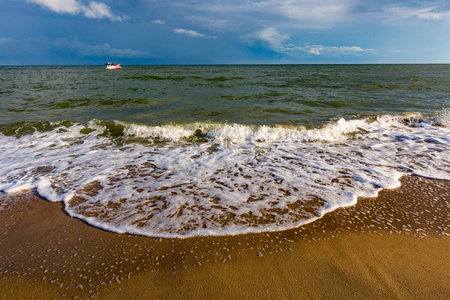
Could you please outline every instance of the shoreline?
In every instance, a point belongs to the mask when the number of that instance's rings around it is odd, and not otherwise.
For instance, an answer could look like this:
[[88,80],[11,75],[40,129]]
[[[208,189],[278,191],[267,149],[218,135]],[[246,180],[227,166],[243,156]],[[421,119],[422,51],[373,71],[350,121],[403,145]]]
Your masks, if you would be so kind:
[[305,298],[432,299],[446,298],[450,293],[448,282],[450,239],[450,181],[435,180],[414,176],[403,176],[401,188],[380,191],[378,198],[359,199],[355,206],[338,209],[309,224],[285,231],[229,236],[193,237],[182,239],[164,239],[113,233],[93,227],[80,220],[68,216],[64,211],[61,203],[50,203],[29,192],[0,196],[0,200],[6,207],[0,211],[0,279],[0,295],[5,299],[30,297],[47,298],[66,298],[73,297],[107,299],[138,298],[193,298],[198,299],[261,298],[276,299]]

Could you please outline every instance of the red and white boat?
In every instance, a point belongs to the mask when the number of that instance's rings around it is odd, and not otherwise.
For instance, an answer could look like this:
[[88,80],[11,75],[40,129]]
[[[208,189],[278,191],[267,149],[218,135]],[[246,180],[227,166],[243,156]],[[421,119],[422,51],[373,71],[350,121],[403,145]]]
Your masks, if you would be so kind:
[[121,64],[119,64],[115,63],[115,64],[109,62],[105,64],[107,70],[108,69],[122,69]]

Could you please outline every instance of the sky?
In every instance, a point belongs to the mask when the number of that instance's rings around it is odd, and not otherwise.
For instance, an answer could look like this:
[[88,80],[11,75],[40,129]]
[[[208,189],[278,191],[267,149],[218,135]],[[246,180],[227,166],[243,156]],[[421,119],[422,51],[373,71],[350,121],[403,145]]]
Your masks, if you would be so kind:
[[0,0],[0,65],[98,65],[109,61],[126,65],[154,64],[158,65],[175,64],[278,64],[341,63],[450,63],[450,0],[427,1],[409,0],[169,0]]

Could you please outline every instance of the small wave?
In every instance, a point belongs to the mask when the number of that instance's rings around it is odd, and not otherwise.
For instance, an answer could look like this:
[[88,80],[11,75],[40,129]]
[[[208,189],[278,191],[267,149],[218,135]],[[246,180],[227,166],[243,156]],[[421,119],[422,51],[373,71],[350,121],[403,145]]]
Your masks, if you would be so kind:
[[208,78],[205,80],[210,81],[217,81],[221,82],[230,80],[232,79],[224,76],[218,76],[220,77]]
[[91,105],[93,99],[89,98],[82,98],[78,99],[68,99],[61,101],[51,103],[45,106],[51,109],[65,109],[79,107],[87,106]]
[[57,128],[64,130],[63,128],[70,128],[74,123],[70,121],[52,122],[29,122],[21,121],[23,122],[18,122],[10,124],[0,124],[0,133],[6,136],[14,136],[18,138],[22,136],[29,135],[38,132],[42,133],[54,130]]
[[406,123],[412,126],[424,122],[434,125],[443,125],[448,123],[448,113],[430,118],[424,118],[418,113],[410,113],[399,116],[386,115],[379,116],[375,118],[368,118],[348,120],[341,118],[336,122],[312,127],[283,125],[265,126],[256,126],[236,124],[205,122],[201,122],[181,124],[166,124],[155,126],[133,124],[116,121],[115,124],[122,126],[124,136],[155,139],[167,141],[178,141],[200,137],[204,137],[219,142],[231,142],[233,143],[247,141],[254,142],[305,142],[320,141],[324,142],[339,141],[343,141],[349,138],[354,138],[366,133],[392,126],[398,126]]
[[365,134],[390,127],[395,127],[403,125],[414,126],[420,126],[424,124],[448,127],[450,123],[450,113],[447,109],[433,116],[424,117],[419,113],[407,113],[400,115],[384,115],[373,117],[366,117],[359,119],[340,119],[335,122],[327,123],[320,126],[312,126],[308,127],[277,124],[272,126],[260,125],[248,125],[211,122],[174,123],[156,125],[148,125],[131,123],[119,121],[111,121],[93,120],[85,124],[77,124],[70,121],[52,122],[22,122],[0,125],[0,132],[8,136],[12,135],[21,136],[38,132],[46,132],[59,127],[68,129],[73,126],[84,132],[92,132],[113,138],[138,138],[159,141],[176,142],[189,140],[190,141],[200,138],[220,142],[227,142],[236,143],[245,141],[252,142],[309,142],[318,141],[327,142],[344,141],[350,138],[358,138],[361,134]]
[[317,128],[307,129],[302,126],[285,126],[281,125],[267,126],[253,126],[237,124],[207,123],[168,124],[153,126],[124,123],[116,121],[115,124],[123,126],[123,136],[155,139],[167,141],[179,141],[198,137],[202,137],[219,142],[231,142],[233,143],[246,141],[259,142],[306,141],[332,141],[346,138],[346,134],[350,132],[359,131],[357,123],[364,122],[364,121],[349,122],[342,119],[334,124],[328,124]]
[[182,76],[175,76],[169,75],[165,76],[151,75],[142,74],[144,75],[130,76],[129,75],[128,79],[138,80],[149,81],[153,80],[158,81],[163,81],[167,80],[172,81],[179,81],[188,79],[190,77]]
[[447,109],[443,109],[442,112],[439,113],[435,116],[424,119],[426,120],[424,121],[432,125],[444,126],[445,127],[450,127],[450,108],[445,108]]

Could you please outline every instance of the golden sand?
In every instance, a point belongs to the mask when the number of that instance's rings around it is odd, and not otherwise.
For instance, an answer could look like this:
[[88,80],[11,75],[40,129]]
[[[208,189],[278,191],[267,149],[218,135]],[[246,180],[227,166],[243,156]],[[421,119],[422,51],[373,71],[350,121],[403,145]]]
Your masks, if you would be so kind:
[[0,252],[0,299],[56,299],[72,297],[106,299],[361,299],[448,299],[450,295],[449,271],[450,267],[450,182],[407,176],[402,179],[402,188],[382,191],[378,198],[360,199],[356,206],[339,209],[315,222],[296,229],[279,232],[220,237],[201,237],[185,239],[162,239],[111,233],[93,227],[66,215],[60,203],[48,203],[30,192],[0,196]]

